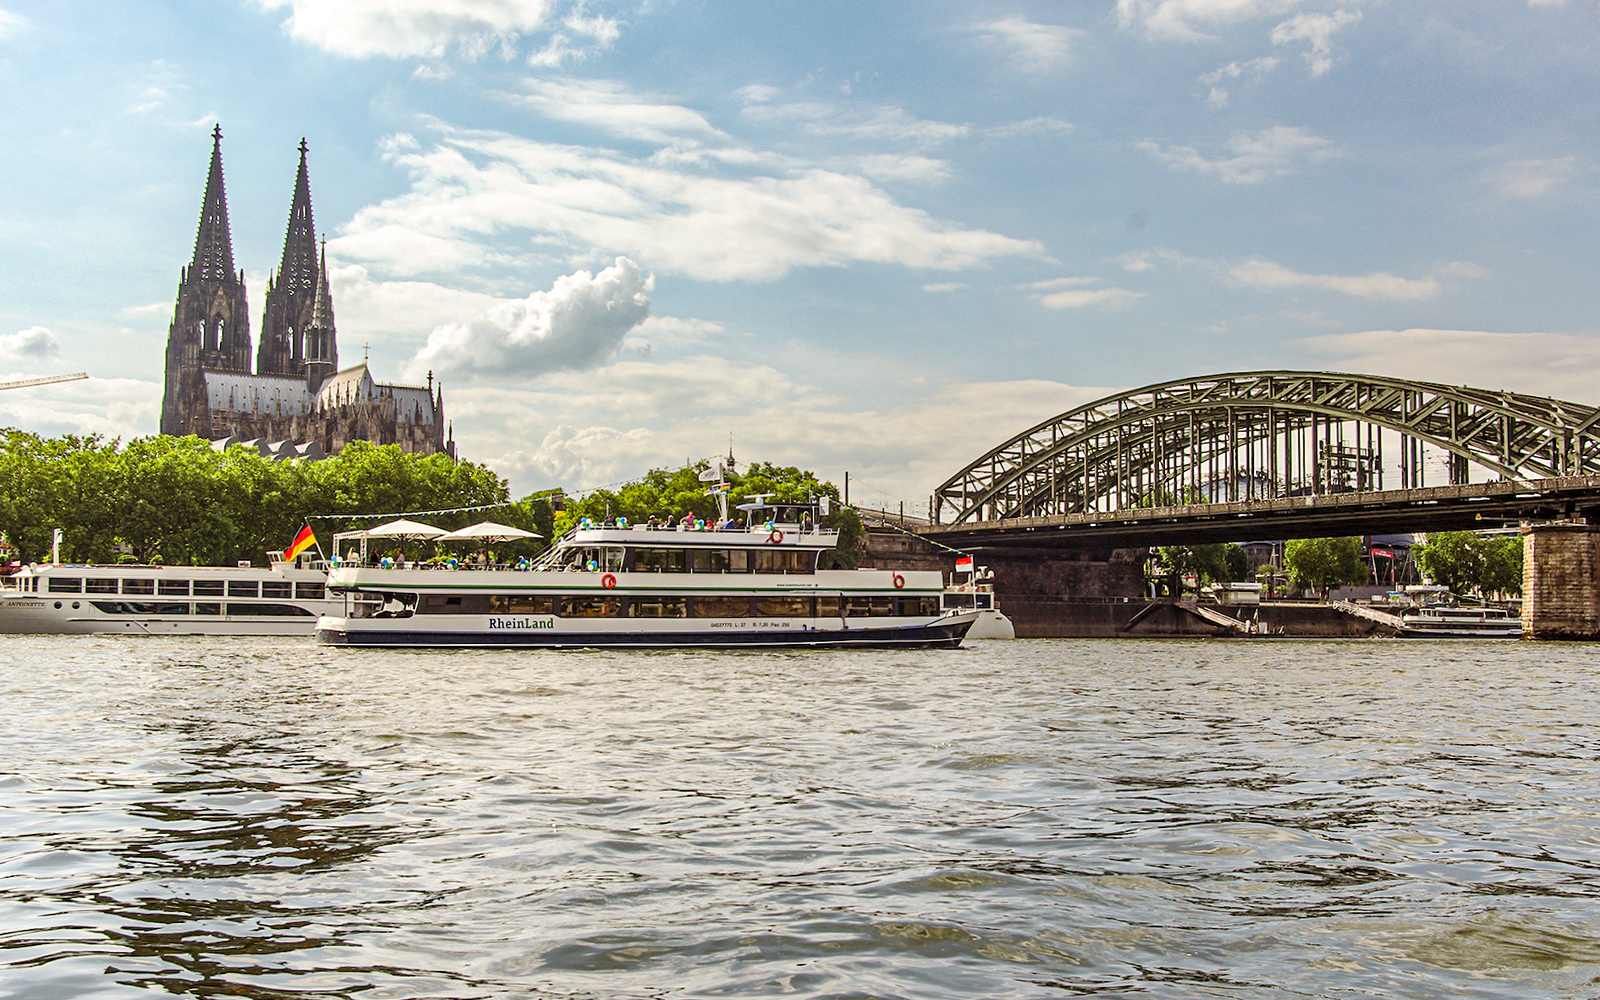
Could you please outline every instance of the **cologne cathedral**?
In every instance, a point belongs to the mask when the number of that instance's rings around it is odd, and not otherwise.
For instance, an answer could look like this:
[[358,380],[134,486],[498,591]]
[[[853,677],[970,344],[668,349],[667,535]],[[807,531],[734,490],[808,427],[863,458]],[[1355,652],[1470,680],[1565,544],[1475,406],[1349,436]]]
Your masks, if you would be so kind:
[[165,387],[160,428],[163,434],[200,436],[220,443],[250,441],[276,457],[332,455],[353,439],[398,445],[407,453],[455,455],[454,443],[447,434],[440,386],[406,386],[375,382],[365,362],[340,370],[335,319],[324,250],[319,251],[314,224],[304,139],[299,146],[300,157],[281,262],[267,289],[261,335],[252,374],[252,345],[244,272],[235,268],[225,190],[218,125],[213,131],[213,148],[193,258],[182,271],[166,357]]

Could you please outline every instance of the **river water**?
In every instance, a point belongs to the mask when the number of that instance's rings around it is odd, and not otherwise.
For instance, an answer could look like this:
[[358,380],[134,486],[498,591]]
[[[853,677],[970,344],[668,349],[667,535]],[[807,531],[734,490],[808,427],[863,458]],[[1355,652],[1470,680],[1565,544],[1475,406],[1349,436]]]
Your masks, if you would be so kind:
[[927,652],[404,652],[327,649],[299,641],[7,637],[0,641],[0,997],[488,998],[825,997],[1600,997],[1600,738],[1595,647],[1504,642],[1024,641]]

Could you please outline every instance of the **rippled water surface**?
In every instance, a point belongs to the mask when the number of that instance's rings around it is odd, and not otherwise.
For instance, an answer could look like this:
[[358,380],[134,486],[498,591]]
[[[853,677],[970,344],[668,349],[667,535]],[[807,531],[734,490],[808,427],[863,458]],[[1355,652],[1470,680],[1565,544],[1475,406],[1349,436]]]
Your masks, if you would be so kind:
[[957,651],[890,653],[375,652],[318,648],[302,641],[0,638],[0,997],[490,998],[527,997],[1582,997],[1600,996],[1600,739],[1595,647],[1499,643],[1233,641],[976,643]]

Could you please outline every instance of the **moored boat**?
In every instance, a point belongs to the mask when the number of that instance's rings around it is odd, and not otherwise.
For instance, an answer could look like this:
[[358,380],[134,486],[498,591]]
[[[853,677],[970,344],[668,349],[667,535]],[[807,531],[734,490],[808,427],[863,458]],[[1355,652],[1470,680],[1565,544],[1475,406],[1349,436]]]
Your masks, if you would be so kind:
[[1403,638],[1521,638],[1522,621],[1504,609],[1484,607],[1431,606],[1422,609],[1405,611],[1402,615],[1399,636]]
[[0,634],[255,635],[312,636],[318,617],[343,606],[325,594],[326,569],[308,558],[294,562],[275,561],[268,567],[220,567],[68,564],[54,563],[24,566],[0,587]]
[[[629,524],[581,524],[565,534],[538,561],[527,568],[465,565],[452,569],[371,565],[362,557],[331,568],[328,588],[343,599],[344,609],[319,621],[317,635],[323,643],[351,646],[559,647],[957,647],[978,617],[977,612],[944,613],[939,604],[944,579],[938,571],[817,569],[820,554],[837,546],[838,532],[816,526],[817,507],[766,503],[759,499],[739,509],[749,511],[751,527],[735,527],[725,520],[693,530]],[[335,538],[340,552],[354,534]]]
[[977,618],[965,638],[1015,640],[1015,629],[1009,618],[999,610],[992,582],[992,571],[985,567],[974,567],[971,557],[964,557],[957,560],[951,583],[941,592],[941,609],[948,613],[976,612]]

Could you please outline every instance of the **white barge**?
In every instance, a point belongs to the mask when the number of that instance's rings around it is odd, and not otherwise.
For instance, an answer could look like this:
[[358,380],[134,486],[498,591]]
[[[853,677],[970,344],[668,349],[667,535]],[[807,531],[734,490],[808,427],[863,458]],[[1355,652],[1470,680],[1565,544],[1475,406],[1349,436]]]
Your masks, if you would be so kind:
[[340,611],[343,601],[329,598],[325,591],[326,570],[307,558],[299,564],[276,561],[269,568],[66,564],[55,563],[25,566],[0,585],[0,634],[255,635],[312,636],[319,616]]
[[948,613],[941,610],[942,574],[936,571],[818,570],[818,556],[837,545],[837,531],[813,526],[813,507],[754,504],[740,508],[771,515],[747,528],[664,529],[639,525],[581,525],[568,532],[532,566],[441,569],[371,566],[362,558],[330,569],[329,590],[343,599],[343,610],[318,622],[317,638],[327,644],[368,647],[889,647],[957,647],[978,617],[976,611]]
[[1402,614],[1399,636],[1403,638],[1520,638],[1522,633],[1521,619],[1502,608],[1445,606],[1441,605],[1417,610],[1408,610]]

